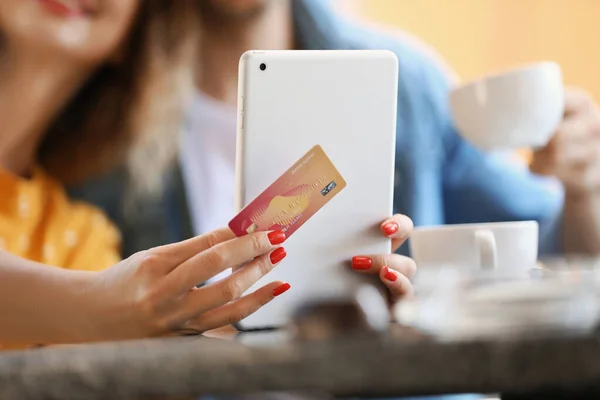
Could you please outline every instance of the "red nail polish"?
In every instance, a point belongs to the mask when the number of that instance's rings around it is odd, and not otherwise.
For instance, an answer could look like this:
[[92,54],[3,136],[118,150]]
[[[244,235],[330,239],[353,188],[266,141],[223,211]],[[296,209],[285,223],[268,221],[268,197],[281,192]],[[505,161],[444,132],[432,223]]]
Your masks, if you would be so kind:
[[273,296],[277,297],[278,296],[284,293],[288,290],[290,289],[291,285],[288,283],[284,283],[273,290]]
[[352,268],[358,270],[366,270],[372,267],[372,260],[368,257],[362,256],[356,256],[352,258]]
[[280,231],[274,231],[270,232],[267,236],[269,241],[272,245],[277,245],[282,243],[286,240],[286,236],[285,232],[278,230]]
[[399,228],[398,224],[394,222],[390,222],[384,225],[383,224],[382,230],[385,236],[391,236],[397,232]]
[[384,271],[384,278],[388,280],[393,282],[397,280],[397,273],[394,271],[387,267],[383,267]]
[[287,254],[284,248],[282,247],[276,249],[269,255],[272,264],[276,264],[278,263],[285,258]]

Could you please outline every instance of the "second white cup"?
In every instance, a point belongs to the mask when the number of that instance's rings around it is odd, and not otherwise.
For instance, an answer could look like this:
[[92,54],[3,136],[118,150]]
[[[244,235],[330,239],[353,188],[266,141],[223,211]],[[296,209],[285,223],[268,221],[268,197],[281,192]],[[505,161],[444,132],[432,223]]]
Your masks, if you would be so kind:
[[479,270],[491,270],[510,273],[525,273],[534,268],[537,262],[539,229],[537,221],[511,222],[449,225],[426,227],[417,227],[411,235],[409,243],[412,257],[420,268],[447,267],[469,268]]

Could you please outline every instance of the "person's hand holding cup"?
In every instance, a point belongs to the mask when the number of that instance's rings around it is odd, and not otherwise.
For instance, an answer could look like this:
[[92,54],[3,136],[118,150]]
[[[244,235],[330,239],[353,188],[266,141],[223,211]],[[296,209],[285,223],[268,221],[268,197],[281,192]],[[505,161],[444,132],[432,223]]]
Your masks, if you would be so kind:
[[488,77],[454,88],[449,97],[450,107],[455,124],[460,134],[473,145],[483,151],[506,150],[527,148],[535,150],[531,168],[533,172],[557,177],[564,185],[568,196],[587,197],[600,191],[600,109],[590,94],[580,89],[564,87],[560,66],[552,62],[540,62]]

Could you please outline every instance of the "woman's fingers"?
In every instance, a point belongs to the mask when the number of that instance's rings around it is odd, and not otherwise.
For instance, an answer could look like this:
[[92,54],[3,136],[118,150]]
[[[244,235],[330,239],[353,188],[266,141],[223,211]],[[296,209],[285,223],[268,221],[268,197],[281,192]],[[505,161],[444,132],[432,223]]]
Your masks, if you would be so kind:
[[254,292],[220,307],[211,310],[190,321],[186,324],[186,328],[199,332],[203,332],[221,327],[227,325],[232,325],[242,320],[252,314],[278,296],[290,289],[290,285],[284,282],[278,281],[266,285]]
[[395,254],[387,254],[385,255],[379,255],[357,256],[352,258],[352,268],[356,271],[361,273],[378,274],[381,280],[388,288],[394,297],[400,297],[412,294],[412,285],[410,280],[416,272],[416,264],[411,258]]
[[406,276],[391,268],[385,266],[379,270],[379,274],[380,280],[387,286],[393,297],[397,298],[402,297],[411,296],[413,293],[413,288],[410,279]]
[[248,289],[269,272],[280,262],[285,258],[286,253],[283,247],[278,247],[269,254],[257,258],[222,280],[210,284],[197,289],[187,295],[182,304],[181,310],[175,318],[178,321],[184,321],[192,319],[203,313],[204,313],[240,298]]
[[417,271],[416,264],[411,258],[393,253],[392,254],[374,255],[366,255],[356,256],[352,258],[352,268],[356,271],[361,273],[378,274],[383,267],[388,267],[411,279]]
[[412,220],[405,215],[399,214],[395,214],[394,216],[386,220],[381,224],[380,228],[383,235],[392,239],[392,251],[396,251],[406,240],[412,232],[414,226]]
[[228,228],[223,228],[198,236],[197,236],[184,241],[157,247],[151,250],[150,251],[162,257],[168,257],[172,268],[176,267],[192,257],[218,244],[234,239],[235,237],[234,233]]
[[165,277],[165,288],[168,293],[183,293],[223,271],[246,262],[260,256],[271,252],[285,241],[285,233],[280,231],[258,232],[217,244],[185,261]]

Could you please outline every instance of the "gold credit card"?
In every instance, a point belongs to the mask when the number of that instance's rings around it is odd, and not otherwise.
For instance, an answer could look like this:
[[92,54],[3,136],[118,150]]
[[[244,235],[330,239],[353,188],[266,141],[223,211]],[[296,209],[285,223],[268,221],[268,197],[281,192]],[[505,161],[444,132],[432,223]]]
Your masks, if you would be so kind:
[[346,186],[346,182],[321,147],[316,145],[255,199],[250,203],[235,217],[229,222],[229,227],[238,237],[256,231],[283,230],[288,237],[302,225]]

